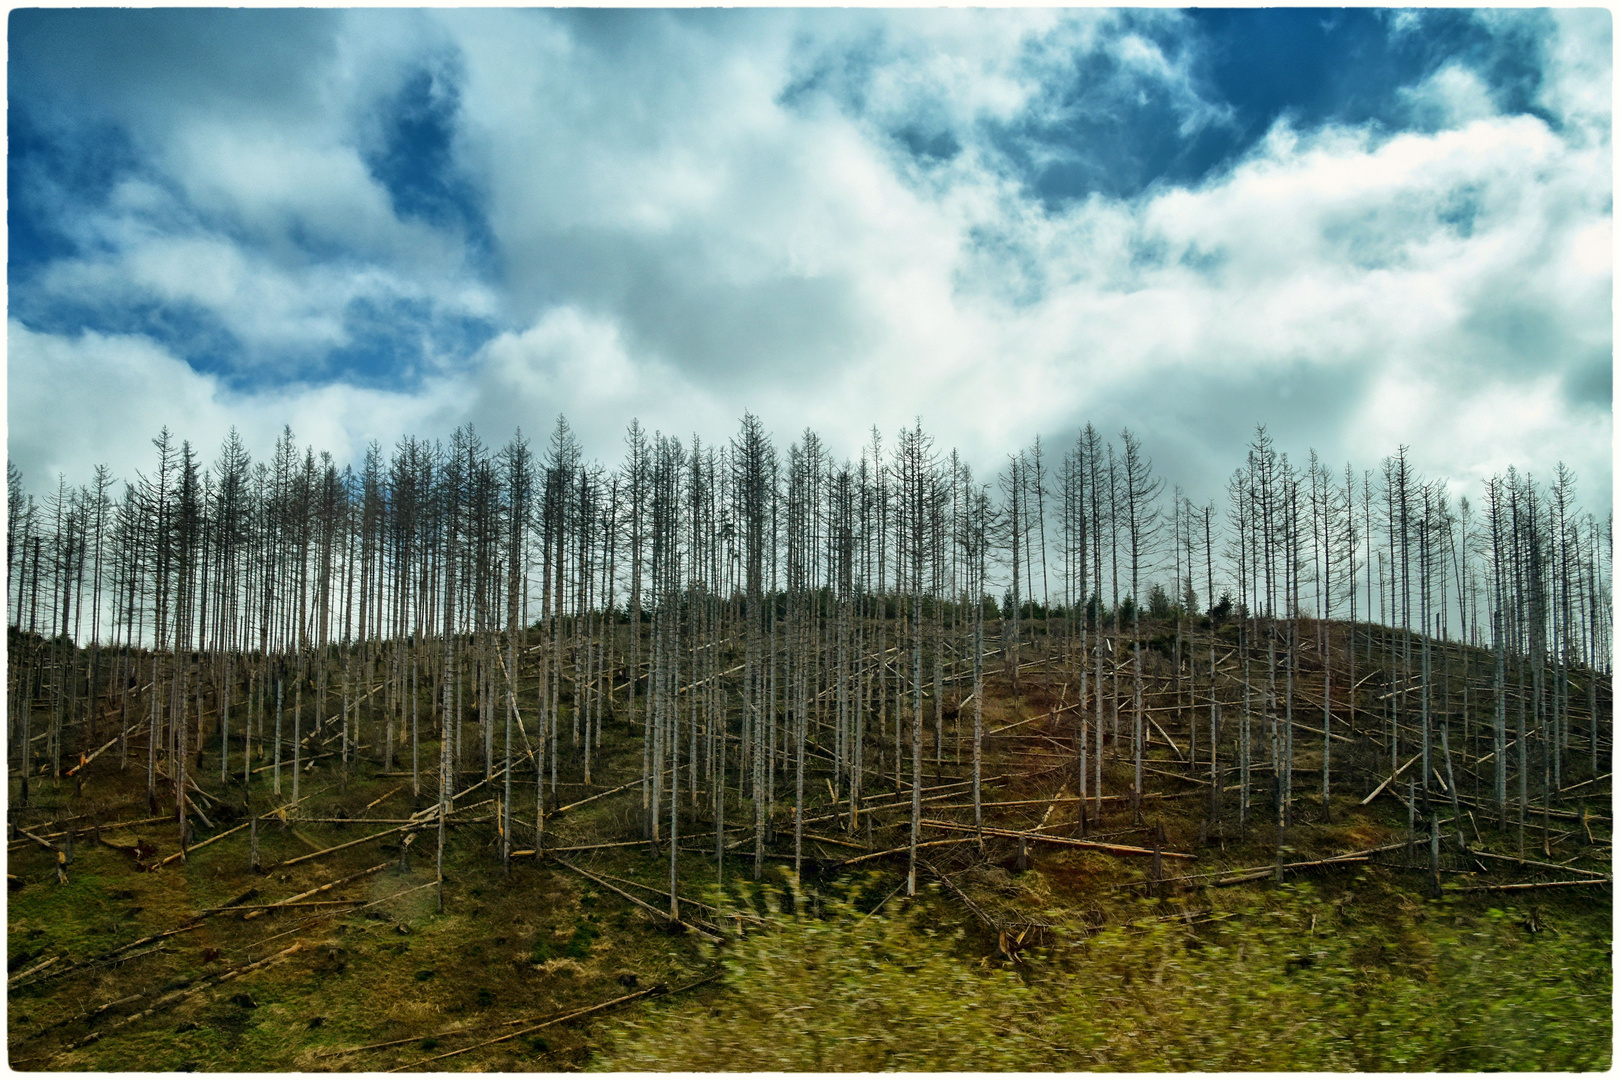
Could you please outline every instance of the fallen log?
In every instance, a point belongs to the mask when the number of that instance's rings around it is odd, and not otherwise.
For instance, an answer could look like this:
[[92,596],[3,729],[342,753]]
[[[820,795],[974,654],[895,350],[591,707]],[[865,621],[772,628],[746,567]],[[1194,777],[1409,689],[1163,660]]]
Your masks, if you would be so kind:
[[949,877],[926,860],[918,859],[920,864],[943,883],[949,890],[959,898],[972,914],[992,930],[1001,933],[1006,928],[987,913],[961,890]]
[[[197,929],[210,916],[220,910],[216,908],[202,911],[175,928],[135,940],[84,961],[63,968],[50,971],[36,978],[36,982],[58,979],[78,971],[97,966],[143,945]],[[228,900],[226,906],[238,904],[256,894],[258,889],[254,888]]]
[[[244,921],[259,917],[270,911],[287,906],[312,896],[377,872],[394,864],[392,859],[367,869],[296,895],[285,900],[256,907],[243,917]],[[214,909],[217,911],[226,909]]]
[[[856,865],[871,860],[897,854],[907,854],[911,849],[909,844],[898,847],[866,854],[848,859],[834,865],[832,869],[841,869]],[[915,846],[919,849],[974,842],[975,837],[963,837],[965,838],[939,840],[919,843]]]
[[[986,809],[1031,806],[1044,806],[1050,803],[1061,803],[1092,802],[1096,797],[1088,795],[1083,800],[1077,796],[1065,796],[1055,799],[1035,799],[1002,801],[998,802],[982,801],[979,806]],[[931,810],[961,810],[974,808],[972,803],[956,803],[932,806]],[[1104,796],[1105,800],[1120,798],[1115,796]]]
[[[977,830],[972,826],[960,825],[924,818],[920,824],[952,831],[969,832],[983,831],[984,835],[1015,839],[1034,840],[1050,844],[1099,850],[1115,854],[1145,856],[1152,856],[1156,853],[1151,849],[1054,836],[1033,832],[1025,832],[987,827]],[[1194,860],[1198,857],[1192,854],[1166,851],[1158,853],[1163,858]]]
[[37,843],[49,851],[55,851],[58,849],[56,845],[28,830],[18,826],[17,829],[22,836]]
[[[72,834],[76,836],[88,831],[100,830],[115,831],[145,825],[170,822],[174,820],[173,815],[166,814],[161,816],[129,821],[108,823],[38,834],[47,840],[60,838]],[[23,845],[26,841],[18,839],[10,841],[7,847],[18,847]],[[75,818],[58,820],[75,820]],[[79,815],[80,819],[85,815]]]
[[1246,873],[1237,877],[1220,879],[1208,882],[1211,887],[1223,887],[1260,880],[1272,877],[1275,873],[1275,867],[1261,871]]
[[[1243,880],[1254,880],[1275,874],[1277,866],[1273,864],[1265,867],[1238,868],[1160,879],[1160,884],[1176,883],[1214,877],[1223,879],[1209,884],[1225,885],[1236,884]],[[1314,860],[1282,864],[1283,870],[1368,862],[1371,855],[1407,847],[1406,840],[1395,843]],[[1113,888],[1128,888],[1138,886],[1145,883],[1138,881],[1117,883]],[[1252,875],[1241,879],[1225,878],[1228,874]]]
[[682,919],[671,919],[668,913],[658,909],[598,876],[575,866],[565,860],[559,858],[554,860],[560,865],[609,889],[638,907],[644,909],[666,923],[671,923],[682,926],[715,943],[723,941],[723,937],[712,928],[707,929]]
[[[765,920],[752,915],[745,915],[741,913],[723,913],[712,905],[690,899],[686,897],[679,897],[680,903],[713,912],[725,914],[729,917],[741,919],[760,924],[764,924]],[[652,886],[607,874],[601,875],[609,880],[645,890],[666,898],[670,895],[668,891],[656,886]]]
[[[1323,734],[1323,730],[1304,723],[1296,719],[1292,722],[1294,727],[1319,735]],[[1348,744],[1356,742],[1351,738],[1335,732],[1329,732],[1329,738]],[[1296,685],[1296,693],[1300,692]],[[1313,704],[1321,705],[1320,701]]]
[[226,831],[209,838],[183,851],[178,851],[160,861],[154,869],[163,867],[217,841],[225,838],[247,827],[252,824],[251,819]]
[[[565,1014],[535,1025],[480,1043],[416,1061],[387,1071],[391,1073],[418,1068],[424,1065],[529,1034],[535,1031],[651,995],[669,993],[667,987],[660,983],[646,989]],[[681,992],[719,977],[717,973],[674,992]]]
[[378,798],[367,804],[361,811],[362,814],[394,795],[403,790],[403,785],[400,785]]
[[1469,854],[1513,863],[1566,872],[1572,872],[1594,878],[1603,878],[1607,876],[1600,872],[1585,870],[1579,868],[1550,863],[1546,863],[1497,854],[1481,850],[1477,848],[1470,848]]
[[[911,803],[908,795],[904,800],[890,803],[870,804],[862,804],[859,808],[863,814],[896,809],[910,809]],[[969,779],[922,788],[919,792],[940,791],[949,788],[970,787],[973,781]],[[804,818],[804,824],[809,825],[846,815],[848,809],[842,809],[833,813]],[[945,792],[941,794],[922,797],[920,801],[925,803],[962,794],[961,792]],[[1007,778],[1007,773],[994,776],[981,778],[981,785],[987,785]]]
[[1516,891],[1560,887],[1598,885],[1612,885],[1612,878],[1583,879],[1546,882],[1537,882],[1497,885],[1450,887],[1445,891],[1458,892],[1497,892]]
[[1404,764],[1397,768],[1393,774],[1381,783],[1368,795],[1360,801],[1359,806],[1366,806],[1372,801],[1403,772],[1420,758],[1421,754],[1415,755]]
[[[155,865],[152,869],[158,869],[247,827],[253,823],[252,818],[224,832],[211,837],[182,851],[178,851],[165,858]],[[258,815],[258,820],[263,821],[278,817],[284,817],[286,811],[295,805],[289,802]],[[171,818],[166,817],[154,820],[167,821]]]
[[93,1017],[111,1008],[131,1003],[147,996],[148,992],[138,992],[103,1004],[58,1021],[50,1023],[30,1035],[30,1039],[37,1038],[54,1029]]
[[985,738],[998,735],[1002,733],[1035,721],[1042,719],[1046,719],[1049,714],[1041,714],[1036,716],[1032,716],[1016,722],[983,733]]
[[359,1046],[350,1048],[314,1051],[313,1057],[320,1059],[343,1056],[419,1042],[427,1038],[438,1040],[473,1034],[487,1029],[493,1025],[485,1024],[478,1027],[449,1029],[432,1033],[426,1036],[418,1035]]
[[319,907],[339,905],[358,904],[360,900],[326,900],[324,901],[285,901],[272,905],[239,905],[226,908],[218,909],[218,913],[263,911],[270,907],[281,908],[304,907]]
[[73,776],[86,767],[103,753],[129,734],[133,733],[148,720],[144,718],[120,734],[115,736],[105,744],[79,762],[80,763],[65,772],[65,776]]
[[[312,755],[303,762],[305,767],[312,765],[315,761],[336,756],[338,752],[327,752]],[[275,761],[252,770],[253,775],[275,768]],[[283,767],[290,769],[290,762],[283,761]]]
[[412,829],[424,827],[426,822],[419,821],[395,827],[348,842],[295,857],[279,863],[277,867],[286,867],[324,856],[397,833]]
[[1563,794],[1594,783],[1600,782],[1604,780],[1612,779],[1612,773],[1596,777],[1559,789],[1559,794]]
[[8,978],[8,986],[53,965],[63,958],[59,955],[52,957],[41,963],[23,972]]
[[[604,791],[567,805],[555,808],[546,815],[548,820],[563,813],[596,800],[645,784],[645,779],[639,779],[610,790]],[[663,774],[667,775],[672,771],[666,769]]]
[[488,1023],[471,1027],[454,1028],[432,1033],[426,1036],[416,1035],[351,1048],[317,1051],[314,1055],[317,1059],[335,1057],[419,1042],[426,1038],[441,1039],[475,1034],[493,1027],[508,1027],[535,1023],[538,1017],[528,1017],[491,1024]]
[[1143,710],[1147,714],[1150,722],[1157,731],[1164,737],[1178,757],[1185,762],[1186,756],[1181,750],[1179,746],[1158,723],[1151,715],[1151,710]]
[[284,959],[305,948],[308,943],[298,942],[280,952],[212,978],[193,988],[173,991],[160,998],[146,1009],[125,1017],[109,1027],[93,1033],[66,1047],[64,1052],[73,1050],[98,1040],[111,1031],[115,1031],[222,983],[260,969]]
[[1286,870],[1335,865],[1367,863],[1371,857],[1363,856],[1346,856],[1275,866],[1261,870],[1243,873],[1237,877],[1221,878],[1207,882],[1210,887],[1223,887],[1273,877],[1279,869]]
[[[1609,817],[1589,812],[1585,814],[1554,809],[1538,804],[1530,804],[1525,807],[1526,816],[1545,816],[1555,820],[1582,822],[1610,822]],[[1497,808],[1480,803],[1470,798],[1458,795],[1457,800],[1461,805],[1494,813]],[[1516,806],[1516,801],[1509,804]]]
[[344,911],[317,914],[299,922],[289,929],[262,939],[248,946],[247,949],[252,950],[259,948],[267,943],[296,932],[304,926],[332,914],[351,915],[371,907],[397,899],[403,896],[429,888],[437,887],[439,883],[433,879],[422,884]]
[[860,851],[865,851],[864,845],[822,836],[814,834],[804,831],[803,835],[805,839],[854,849]]
[[308,837],[296,829],[290,829],[288,831],[293,837],[301,842],[314,852],[319,852],[324,850],[321,844]]
[[157,953],[168,952],[168,947],[160,944],[143,950],[128,953],[108,959],[95,961],[83,965],[82,970],[90,970],[98,968],[124,964],[139,958]]
[[1206,779],[1155,768],[1144,765],[1143,771],[1205,786],[1210,786],[1210,782]]
[[[547,854],[555,853],[588,851],[615,848],[646,846],[649,842],[645,840],[610,842],[597,844],[551,847],[544,849]],[[522,849],[511,851],[512,857],[529,857],[535,855],[535,849]]]

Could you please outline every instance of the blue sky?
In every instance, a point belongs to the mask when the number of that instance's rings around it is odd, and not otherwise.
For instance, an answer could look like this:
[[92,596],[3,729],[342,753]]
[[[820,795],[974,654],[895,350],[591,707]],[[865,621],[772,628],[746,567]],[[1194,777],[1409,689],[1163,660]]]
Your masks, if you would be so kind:
[[1065,447],[1080,424],[1137,431],[1164,472],[1196,497],[1215,496],[1257,423],[1267,423],[1285,449],[1367,469],[1403,442],[1423,469],[1465,491],[1511,462],[1545,476],[1559,459],[1576,468],[1586,500],[1607,508],[1612,480],[1612,26],[1608,11],[1280,9],[484,11],[14,10],[9,17],[8,451],[33,484],[85,480],[96,461],[131,476],[163,422],[211,455],[232,423],[262,452],[286,423],[301,439],[353,460],[369,439],[443,435],[467,420],[497,443],[519,426],[534,437],[565,412],[593,453],[613,461],[631,415],[651,428],[721,439],[752,409],[785,441],[808,426],[853,455],[874,423],[890,435],[914,417],[985,470],[1034,437]]

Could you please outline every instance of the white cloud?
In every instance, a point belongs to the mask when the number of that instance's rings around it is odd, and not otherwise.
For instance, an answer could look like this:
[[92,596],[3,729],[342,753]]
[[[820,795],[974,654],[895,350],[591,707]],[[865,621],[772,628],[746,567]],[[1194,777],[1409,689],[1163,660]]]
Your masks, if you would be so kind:
[[456,270],[460,252],[454,239],[414,222],[399,220],[392,210],[387,192],[371,177],[355,146],[337,143],[334,132],[291,125],[246,129],[231,123],[197,122],[178,130],[168,144],[168,170],[184,184],[186,200],[201,216],[284,252],[295,235],[305,247],[336,246],[355,259],[386,261],[402,270],[417,269],[440,275]]
[[1610,474],[1613,439],[1613,413],[1569,413],[1556,377],[1543,376],[1527,380],[1496,380],[1462,385],[1446,374],[1415,364],[1384,370],[1350,420],[1359,429],[1390,448],[1408,444],[1420,471],[1432,477],[1451,479],[1453,493],[1477,498],[1488,480],[1514,464],[1543,482],[1550,479],[1559,460],[1575,469],[1584,506],[1605,507],[1605,487]]
[[[206,228],[188,219],[171,195],[147,181],[129,180],[110,193],[107,208],[73,223],[82,252],[49,263],[34,284],[39,294],[57,303],[131,310],[155,304],[170,312],[197,313],[216,320],[242,347],[221,360],[240,373],[263,376],[267,365],[295,364],[303,373],[320,373],[327,352],[354,344],[344,316],[351,303],[365,300],[382,307],[405,300],[463,318],[491,318],[500,305],[488,287],[461,272],[451,244],[428,228],[405,224],[394,231],[417,240],[415,247],[400,240],[400,257],[366,258],[367,224],[336,209],[327,242],[335,246],[343,221],[354,225],[353,246],[361,251],[340,259],[318,259],[285,243],[289,232],[310,241],[309,218],[293,214],[273,231],[281,243],[250,244],[231,232]],[[268,185],[300,190],[299,199],[313,206],[321,200],[323,187],[314,173],[289,186],[285,177],[249,186],[248,204]]]
[[107,463],[121,479],[133,479],[136,470],[147,470],[153,458],[150,440],[166,425],[178,441],[189,440],[203,462],[210,462],[233,425],[255,457],[267,457],[284,425],[290,425],[300,444],[331,451],[339,461],[358,460],[373,437],[388,446],[403,435],[439,429],[463,415],[467,404],[453,387],[439,385],[414,396],[334,384],[320,387],[293,384],[257,393],[234,393],[143,337],[86,332],[72,337],[35,333],[12,319],[7,326],[7,394],[8,454],[21,470],[30,489],[41,490],[62,473],[71,485],[86,482],[96,464]]
[[1452,126],[1496,115],[1496,110],[1489,88],[1479,74],[1462,64],[1454,62],[1444,65],[1427,79],[1411,88],[1402,88],[1400,94],[1419,122],[1435,127]]
[[1556,31],[1547,43],[1549,62],[1541,87],[1541,100],[1585,139],[1606,145],[1610,140],[1612,99],[1613,13],[1605,7],[1554,9],[1547,14],[1556,24]]
[[[1419,466],[1474,480],[1511,451],[1521,466],[1571,457],[1593,493],[1608,486],[1611,409],[1570,398],[1569,385],[1610,349],[1612,171],[1608,119],[1607,14],[1558,12],[1542,100],[1564,123],[1498,114],[1485,76],[1457,60],[1406,95],[1425,130],[1275,125],[1245,160],[1195,186],[1045,206],[985,133],[997,123],[1057,120],[1078,66],[1103,57],[1120,67],[1106,91],[1121,97],[1149,85],[1170,100],[1183,136],[1231,117],[1199,95],[1194,51],[1128,31],[1118,13],[1041,11],[656,13],[606,32],[615,12],[442,11],[396,20],[361,12],[345,15],[303,102],[224,123],[182,110],[168,133],[149,128],[183,197],[133,182],[84,231],[102,252],[56,266],[46,284],[64,297],[141,295],[202,306],[253,345],[318,349],[343,341],[342,310],[355,297],[407,297],[502,321],[506,330],[408,395],[330,386],[234,395],[140,338],[52,337],[12,326],[13,445],[47,468],[59,435],[19,402],[47,402],[69,372],[122,388],[75,406],[82,424],[124,397],[144,404],[97,434],[138,452],[164,416],[211,453],[226,423],[250,414],[336,451],[411,431],[437,437],[468,418],[496,442],[520,425],[535,439],[564,411],[594,453],[613,460],[630,417],[673,434],[726,438],[748,408],[788,440],[810,424],[840,453],[857,454],[874,422],[888,435],[916,417],[988,470],[1038,431],[1059,438],[1091,418],[1111,436],[1126,422],[1183,469],[1187,488],[1213,494],[1242,451],[1216,434],[1288,419],[1329,458],[1370,466],[1404,440],[1423,450]],[[477,184],[498,251],[496,281],[467,268],[456,233],[399,218],[364,166],[362,109],[421,57],[459,73],[462,115],[454,159]],[[958,139],[958,154],[923,165],[891,136],[907,125]],[[105,450],[77,444],[57,457],[88,461]],[[322,242],[342,248],[341,259],[308,256]],[[1174,30],[1179,13],[1138,14]]]
[[616,461],[619,436],[632,417],[639,417],[645,427],[684,437],[694,429],[706,434],[732,425],[724,405],[664,364],[632,361],[616,324],[574,308],[555,308],[524,332],[501,334],[483,346],[475,365],[478,372],[466,413],[484,431],[499,439],[520,427],[532,438],[545,435],[561,413],[582,436],[588,451]]

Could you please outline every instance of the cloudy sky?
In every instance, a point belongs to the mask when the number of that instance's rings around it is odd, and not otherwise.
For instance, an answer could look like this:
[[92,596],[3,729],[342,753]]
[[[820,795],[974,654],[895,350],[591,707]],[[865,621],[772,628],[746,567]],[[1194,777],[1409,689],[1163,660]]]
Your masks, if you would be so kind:
[[1283,449],[1367,468],[1405,442],[1420,469],[1465,491],[1511,462],[1545,476],[1560,459],[1577,469],[1583,502],[1606,511],[1612,484],[1612,25],[1608,11],[1014,10],[936,11],[169,10],[14,10],[9,19],[8,450],[32,486],[85,481],[97,461],[128,477],[151,462],[150,437],[165,423],[211,458],[231,424],[262,452],[282,428],[349,461],[372,439],[444,435],[466,420],[497,444],[519,427],[537,441],[564,412],[594,456],[616,462],[625,424],[724,439],[751,409],[785,442],[808,426],[851,455],[874,423],[889,437],[912,418],[985,469],[1034,437],[1063,449],[1084,422],[1139,433],[1163,473],[1197,497],[1216,495],[1257,423],[1267,423]]

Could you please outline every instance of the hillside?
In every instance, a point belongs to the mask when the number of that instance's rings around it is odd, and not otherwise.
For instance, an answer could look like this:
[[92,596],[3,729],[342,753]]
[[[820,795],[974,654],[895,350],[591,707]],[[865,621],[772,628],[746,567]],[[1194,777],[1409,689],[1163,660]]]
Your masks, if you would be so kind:
[[[500,771],[484,779],[482,701],[469,687],[450,812],[438,813],[439,736],[422,722],[415,793],[407,746],[383,754],[384,716],[317,724],[300,749],[298,801],[260,742],[247,766],[232,747],[222,785],[216,699],[199,674],[188,850],[182,855],[174,813],[154,815],[145,790],[146,726],[111,732],[105,714],[70,736],[89,764],[54,781],[41,753],[26,808],[13,773],[8,872],[9,1055],[13,1068],[79,1070],[1053,1069],[1606,1069],[1611,1047],[1611,694],[1581,669],[1568,670],[1560,790],[1545,787],[1556,757],[1534,730],[1527,759],[1510,752],[1507,790],[1532,796],[1501,811],[1493,802],[1493,655],[1432,642],[1428,720],[1436,741],[1427,785],[1416,778],[1421,695],[1361,658],[1403,654],[1404,643],[1378,628],[1278,623],[1298,648],[1272,713],[1262,708],[1270,639],[1243,628],[1250,669],[1244,680],[1238,623],[1142,622],[1142,792],[1133,794],[1136,665],[1128,632],[1104,646],[1100,726],[1094,656],[1081,699],[1078,641],[1056,620],[1023,620],[1019,645],[989,656],[982,695],[982,834],[974,828],[972,663],[949,642],[923,688],[916,895],[910,896],[911,666],[874,666],[890,685],[864,688],[862,792],[852,813],[835,679],[827,675],[805,720],[805,801],[795,879],[794,768],[784,716],[760,882],[754,883],[754,811],[734,770],[723,778],[723,865],[716,867],[714,774],[699,737],[739,738],[741,642],[721,643],[684,700],[673,857],[666,790],[657,840],[646,835],[642,697],[625,716],[625,666],[609,680],[591,763],[568,747],[575,686],[561,690],[556,789],[547,781],[542,855],[533,856],[535,773],[518,752],[508,813]],[[1216,671],[1218,801],[1210,799],[1209,657]],[[541,644],[518,659],[518,701],[535,700]],[[13,635],[12,658],[56,655],[83,665],[78,652]],[[1324,682],[1332,670],[1328,796],[1322,797]],[[1240,735],[1245,690],[1251,703],[1247,792]],[[436,692],[426,684],[415,704],[430,717]],[[1081,732],[1089,742],[1085,788],[1078,771]],[[718,709],[718,728],[686,720]],[[1391,768],[1390,720],[1402,739]],[[517,848],[503,871],[502,834]],[[1278,790],[1292,790],[1279,825]]]

